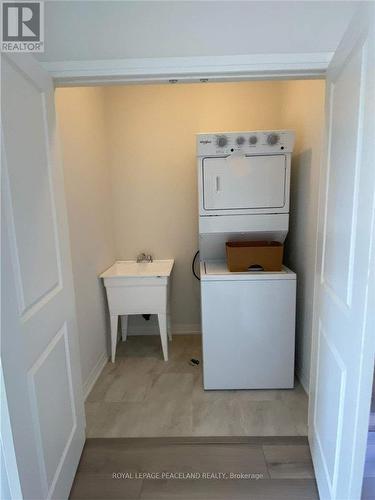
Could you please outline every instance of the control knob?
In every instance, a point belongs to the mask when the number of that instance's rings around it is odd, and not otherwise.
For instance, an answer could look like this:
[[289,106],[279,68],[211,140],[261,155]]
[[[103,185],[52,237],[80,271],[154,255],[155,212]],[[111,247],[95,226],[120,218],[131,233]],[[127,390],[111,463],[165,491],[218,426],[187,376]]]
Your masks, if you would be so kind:
[[249,142],[251,145],[255,145],[257,142],[258,141],[257,136],[254,135],[249,138]]
[[273,145],[277,144],[279,140],[279,136],[277,134],[273,133],[270,133],[267,138],[267,142],[269,145]]
[[225,136],[218,136],[217,139],[217,146],[221,147],[225,147],[227,145],[228,141],[227,137]]
[[245,140],[246,139],[242,136],[238,136],[236,140],[236,142],[239,146],[240,145],[244,144]]

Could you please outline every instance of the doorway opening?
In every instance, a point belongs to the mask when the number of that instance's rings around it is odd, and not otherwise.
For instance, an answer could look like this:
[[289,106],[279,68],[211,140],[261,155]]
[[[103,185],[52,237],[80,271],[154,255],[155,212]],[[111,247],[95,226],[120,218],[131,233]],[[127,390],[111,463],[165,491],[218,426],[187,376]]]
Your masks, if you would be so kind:
[[[60,88],[56,90],[57,113],[61,136],[80,347],[88,437],[233,436],[306,436],[310,362],[316,234],[321,145],[324,114],[325,80],[283,80],[241,82]],[[192,271],[192,260],[198,248],[198,197],[195,140],[196,133],[282,129],[295,130],[296,142],[292,162],[289,233],[285,245],[284,263],[297,274],[296,345],[296,379],[294,389],[204,391],[202,383],[202,363],[199,283]],[[99,275],[117,260],[134,260],[141,251],[152,255],[156,259],[175,259],[172,287],[172,339],[168,363],[163,360],[156,317],[129,316],[127,342],[118,342],[115,364],[108,361],[109,345],[109,323],[105,291]]]

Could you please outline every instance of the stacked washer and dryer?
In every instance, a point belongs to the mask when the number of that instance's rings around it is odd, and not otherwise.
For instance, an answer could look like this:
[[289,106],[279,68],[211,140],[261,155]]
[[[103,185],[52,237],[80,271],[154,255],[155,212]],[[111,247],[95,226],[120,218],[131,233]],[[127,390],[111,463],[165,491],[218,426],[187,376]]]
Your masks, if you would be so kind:
[[197,134],[199,206],[199,236],[204,389],[254,389],[293,388],[294,382],[296,274],[284,266],[280,272],[230,272],[227,267],[225,250],[227,241],[275,241],[284,243],[289,228],[289,202],[291,159],[294,143],[294,131],[264,131]]

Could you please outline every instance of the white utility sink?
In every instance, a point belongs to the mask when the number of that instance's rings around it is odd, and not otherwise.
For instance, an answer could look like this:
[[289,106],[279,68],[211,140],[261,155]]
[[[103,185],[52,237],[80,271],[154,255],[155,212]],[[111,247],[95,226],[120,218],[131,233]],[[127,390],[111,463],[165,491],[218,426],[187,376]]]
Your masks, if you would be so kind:
[[164,360],[168,361],[168,336],[171,341],[170,314],[170,277],[175,260],[168,260],[154,260],[153,262],[117,261],[108,269],[99,276],[103,279],[106,290],[111,323],[111,361],[115,362],[118,326],[118,319],[121,315],[122,329],[122,340],[126,341],[128,314],[157,314]]
[[155,260],[151,262],[138,262],[128,260],[130,261],[117,261],[108,269],[99,276],[102,278],[123,278],[144,276],[149,277],[169,277],[173,268],[174,260]]

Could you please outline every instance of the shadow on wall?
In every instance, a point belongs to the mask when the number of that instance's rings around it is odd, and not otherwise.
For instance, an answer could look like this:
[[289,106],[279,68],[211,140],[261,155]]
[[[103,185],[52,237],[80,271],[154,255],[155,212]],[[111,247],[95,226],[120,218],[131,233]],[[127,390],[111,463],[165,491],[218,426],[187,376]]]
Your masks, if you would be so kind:
[[[298,373],[304,352],[310,352],[311,338],[306,332],[311,332],[312,324],[312,310],[313,288],[311,284],[314,276],[315,256],[315,248],[308,244],[316,230],[316,217],[312,218],[312,204],[316,205],[316,200],[313,199],[312,178],[312,149],[307,149],[292,157],[290,205],[290,226],[285,245],[285,264],[297,273],[296,333],[296,369]],[[305,296],[306,291],[310,291],[310,297]]]
[[101,277],[97,277],[98,281],[99,281],[100,293],[103,303],[104,315],[105,327],[106,347],[106,351],[108,355],[109,358],[110,356],[111,351],[110,328],[110,317],[107,298],[106,290],[104,285],[104,281]]

